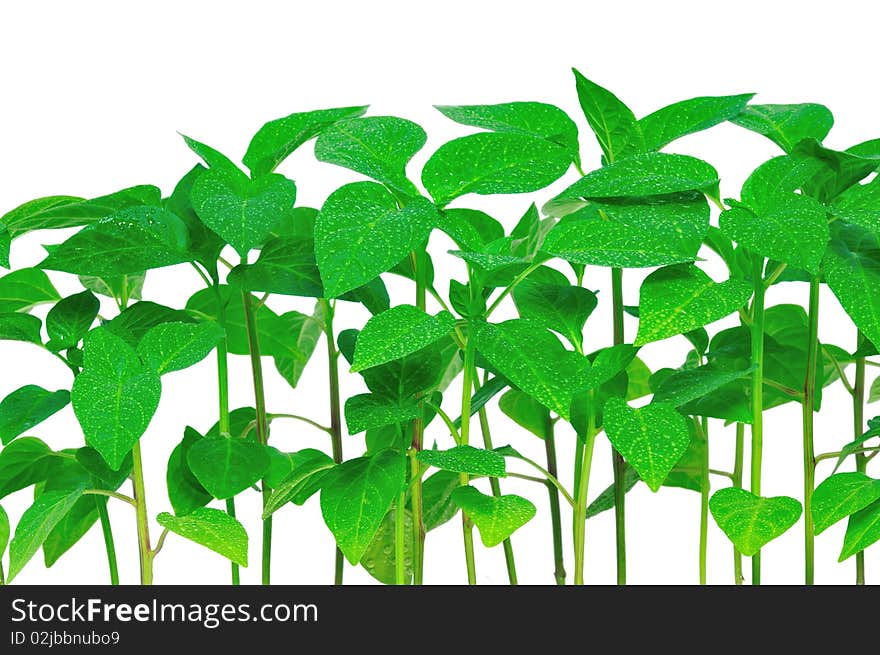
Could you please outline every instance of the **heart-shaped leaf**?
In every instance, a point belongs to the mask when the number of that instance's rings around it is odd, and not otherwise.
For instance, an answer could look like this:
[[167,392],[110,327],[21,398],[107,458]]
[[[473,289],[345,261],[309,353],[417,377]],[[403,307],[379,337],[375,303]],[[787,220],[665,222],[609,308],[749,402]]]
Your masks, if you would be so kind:
[[814,525],[815,535],[819,534],[838,521],[863,509],[880,498],[880,480],[875,480],[860,472],[834,473],[815,488],[812,499],[811,511]]
[[581,348],[583,344],[583,329],[586,321],[598,304],[596,293],[582,287],[571,285],[563,276],[546,282],[538,279],[532,274],[519,283],[513,291],[513,298],[520,316],[561,334],[576,348]]
[[802,512],[801,504],[796,500],[787,496],[767,497],[759,497],[743,489],[729,487],[717,491],[710,500],[710,510],[716,522],[732,542],[738,551],[746,556],[753,556],[765,545],[791,528],[798,520]]
[[418,460],[440,469],[460,473],[485,476],[502,477],[506,476],[506,468],[503,456],[491,450],[480,449],[469,445],[461,445],[444,451],[434,450],[423,450],[418,453]]
[[272,239],[265,243],[256,262],[237,266],[227,275],[227,283],[243,290],[298,296],[321,298],[325,294],[315,258],[313,238],[282,237]]
[[27,385],[12,392],[0,402],[0,441],[6,444],[62,409],[71,401],[69,391],[63,390],[52,392],[35,385]]
[[204,359],[217,345],[224,335],[223,329],[214,321],[206,321],[201,323],[192,323],[170,322],[160,324],[150,329],[139,342],[137,351],[143,362],[161,375],[187,368]]
[[26,311],[40,304],[54,302],[60,299],[58,292],[54,287],[45,272],[37,268],[24,268],[12,272],[0,278],[0,313]]
[[664,403],[655,403],[639,408],[631,408],[622,398],[611,398],[604,404],[603,419],[606,433],[613,446],[638,473],[640,478],[655,492],[659,490],[669,473],[686,451],[691,440],[684,417],[676,411],[672,405]]
[[75,347],[90,329],[100,309],[100,302],[89,290],[67,297],[56,303],[48,313],[46,319],[46,329],[50,340],[46,347],[55,352]]
[[225,512],[217,509],[202,507],[185,516],[176,516],[162,512],[157,517],[157,523],[170,531],[205,547],[244,567],[248,566],[248,536],[244,527],[234,518]]
[[549,410],[542,404],[527,394],[516,389],[509,389],[499,400],[499,409],[518,424],[540,438],[545,438],[552,424]]
[[522,497],[511,494],[496,497],[487,495],[470,486],[462,486],[453,491],[451,497],[453,502],[462,509],[478,528],[483,544],[487,547],[493,547],[503,542],[518,529],[530,521],[536,513],[536,508],[530,501]]
[[358,336],[351,372],[356,372],[402,358],[416,352],[449,335],[455,325],[455,318],[449,313],[444,311],[432,316],[412,305],[399,305],[370,318]]
[[187,456],[187,463],[195,476],[201,484],[213,497],[221,500],[233,497],[261,479],[270,465],[269,455],[263,445],[250,440],[222,437],[207,437],[197,441],[190,446]]

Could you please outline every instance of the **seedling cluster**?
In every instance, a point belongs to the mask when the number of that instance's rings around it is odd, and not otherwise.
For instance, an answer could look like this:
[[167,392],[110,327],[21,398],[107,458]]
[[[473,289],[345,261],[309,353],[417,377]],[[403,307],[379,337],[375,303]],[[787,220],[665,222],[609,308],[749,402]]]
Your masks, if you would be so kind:
[[[519,552],[545,557],[510,538],[539,511],[549,511],[553,550],[545,555],[558,583],[583,584],[590,518],[607,510],[615,513],[618,583],[626,583],[626,493],[641,482],[655,492],[672,485],[700,494],[699,581],[706,583],[707,529],[712,518],[733,544],[736,582],[761,582],[761,550],[802,519],[804,583],[814,580],[814,539],[837,521],[848,521],[839,559],[855,558],[855,580],[865,582],[864,550],[880,538],[880,482],[866,471],[880,447],[880,419],[865,420],[865,406],[880,395],[880,383],[867,384],[880,333],[880,138],[838,152],[822,144],[834,121],[828,109],[819,104],[755,105],[750,94],[686,99],[639,118],[616,96],[575,71],[576,92],[588,127],[602,152],[598,167],[585,173],[577,122],[559,108],[538,101],[436,108],[471,132],[439,146],[414,179],[407,166],[427,142],[423,128],[405,118],[367,115],[367,106],[300,112],[264,124],[252,139],[240,165],[206,144],[183,137],[199,161],[168,196],[149,184],[90,199],[51,195],[26,202],[0,217],[0,264],[7,268],[14,239],[28,232],[77,228],[35,265],[0,276],[0,339],[23,342],[63,361],[71,373],[69,389],[51,390],[29,382],[0,401],[0,500],[17,492],[34,497],[13,528],[0,507],[0,580],[11,583],[39,551],[51,567],[91,529],[102,530],[111,583],[118,583],[117,554],[113,531],[137,529],[141,582],[150,585],[165,539],[189,539],[231,561],[230,582],[238,584],[250,542],[259,542],[261,581],[271,583],[272,525],[315,497],[336,546],[334,581],[342,584],[346,559],[385,583],[420,584],[431,559],[429,532],[452,519],[460,520],[469,583],[477,582],[474,529],[485,548],[500,546],[513,584]],[[757,165],[735,198],[721,197],[718,171],[705,160],[664,151],[674,140],[727,121],[764,136],[779,146],[779,155]],[[216,362],[216,424],[181,427],[176,444],[146,434],[162,394],[162,379],[210,357]],[[803,494],[799,498],[762,496],[763,413],[788,402],[802,405]],[[335,189],[318,209],[297,205],[297,184],[275,170],[293,152],[313,139],[316,159],[366,177]],[[284,414],[283,399],[266,398],[264,376],[279,375],[294,389],[314,352],[326,353],[325,416]],[[826,387],[840,383],[852,397],[852,428],[834,453],[814,453],[813,421]],[[581,178],[512,222],[466,206],[467,195],[539,193],[575,167]],[[140,298],[146,275],[169,265],[204,285],[180,308]],[[828,285],[852,321],[850,342],[841,346],[818,342],[821,285]],[[270,439],[272,423],[283,418],[326,434],[326,448],[286,452]],[[153,515],[140,452],[148,447],[167,457],[167,510]],[[66,448],[57,452],[33,434],[44,420],[71,405],[78,427]],[[229,408],[229,358],[248,357],[252,370],[253,407]],[[639,356],[641,346],[668,339],[690,344],[687,357],[652,372]],[[236,499],[255,492],[262,495],[262,534],[248,534],[236,516]],[[567,422],[574,433],[574,471],[558,472],[556,430]],[[602,344],[585,327],[600,301],[611,308],[613,339]],[[803,296],[803,304],[766,305],[766,290],[784,282]],[[491,432],[490,402],[523,429],[500,440]],[[503,491],[505,477],[523,478],[544,488],[536,501]],[[629,269],[651,269],[640,285],[638,306],[625,306],[623,291]],[[339,325],[341,303],[359,303],[372,315],[362,326]],[[77,275],[83,291],[61,298],[47,273]],[[271,309],[278,295],[314,299],[309,313]],[[709,469],[709,447],[727,447],[736,434],[728,471]],[[426,245],[437,230],[457,244],[448,256],[431,258]],[[599,493],[590,486],[591,469],[611,466],[615,483]],[[537,462],[519,452],[517,442],[542,439],[546,458]],[[389,274],[408,279],[409,297],[390,299],[386,284]],[[342,375],[360,375],[367,392],[341,398]],[[131,505],[132,521],[111,525],[107,503]],[[437,289],[434,271],[452,265],[466,274]],[[593,461],[597,438],[611,443],[613,461]],[[718,282],[704,270],[707,258],[724,264],[727,278]],[[365,433],[366,452],[353,452],[347,436]],[[639,321],[636,334],[624,333],[626,313]],[[500,321],[495,310],[514,307],[519,317]],[[711,205],[720,208],[717,224],[710,222]],[[712,329],[724,317],[732,327]]]

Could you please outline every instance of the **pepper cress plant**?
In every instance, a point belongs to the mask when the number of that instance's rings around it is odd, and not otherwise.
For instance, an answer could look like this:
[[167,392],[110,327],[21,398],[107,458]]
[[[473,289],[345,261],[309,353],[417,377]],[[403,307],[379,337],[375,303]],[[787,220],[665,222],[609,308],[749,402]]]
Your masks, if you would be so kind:
[[[647,546],[627,540],[627,493],[642,482],[653,493],[652,512],[663,513],[665,489],[675,487],[700,496],[692,537],[699,546],[692,570],[678,571],[680,581],[705,583],[722,556],[709,550],[709,531],[720,529],[731,541],[729,583],[761,583],[761,553],[800,522],[804,584],[816,580],[815,542],[831,525],[847,520],[839,561],[852,560],[855,583],[867,581],[864,551],[880,539],[880,480],[871,477],[870,462],[880,450],[880,417],[868,418],[880,386],[867,372],[880,364],[880,138],[839,150],[825,143],[834,119],[822,104],[754,104],[752,94],[689,98],[639,118],[618,96],[575,71],[572,93],[584,115],[571,116],[555,105],[535,101],[435,107],[463,133],[429,152],[424,128],[404,117],[370,115],[366,105],[300,112],[268,122],[256,132],[240,161],[186,135],[193,166],[167,196],[154,185],[135,186],[95,198],[54,195],[23,202],[0,217],[0,265],[9,270],[16,237],[36,232],[53,242],[42,259],[0,276],[0,337],[64,363],[64,385],[8,367],[14,389],[0,401],[0,504],[0,557],[0,583],[9,584],[41,553],[45,566],[64,570],[64,557],[90,530],[101,530],[106,571],[95,570],[95,582],[120,583],[120,561],[138,563],[141,584],[151,584],[166,539],[189,539],[228,561],[230,582],[274,582],[273,561],[290,555],[273,544],[273,526],[315,502],[336,545],[326,580],[342,585],[347,567],[359,566],[383,584],[422,584],[426,571],[449,554],[433,546],[430,532],[453,520],[460,525],[465,578],[476,585],[478,548],[497,552],[513,585],[522,561],[546,561],[547,582],[585,584],[594,516],[613,511],[616,582],[627,583],[627,553]],[[689,155],[677,139],[728,122],[773,141],[780,153],[755,167],[738,191],[719,180],[725,151],[708,161]],[[174,435],[150,429],[166,376],[185,376],[199,362],[215,371],[216,390],[192,399],[210,405],[213,424],[194,425],[181,415]],[[798,402],[802,424],[768,437],[786,442],[804,483],[796,497],[763,494],[764,413]],[[286,158],[307,144],[315,150],[311,170],[334,165],[351,179],[312,208],[297,199],[310,177],[292,180],[277,171]],[[290,398],[270,395],[269,376],[282,378],[295,396],[306,365],[321,369],[327,387],[305,416],[289,409]],[[839,384],[851,399],[852,415],[820,440],[840,446],[817,454],[815,417],[830,386]],[[168,307],[149,272],[166,267],[200,287],[182,306]],[[249,364],[251,403],[230,407],[230,363],[236,356]],[[320,438],[321,447],[292,449],[271,432],[281,420]],[[835,297],[852,323],[823,331],[822,285]],[[537,547],[516,531],[545,511],[551,534]],[[167,461],[164,495],[144,473],[143,452]],[[768,290],[783,283],[799,304],[768,304]],[[483,209],[502,194],[520,211],[493,216]],[[604,490],[589,485],[596,468],[606,466],[614,483]],[[114,534],[136,534],[137,553],[117,550]],[[594,446],[607,438],[612,461],[594,461]],[[590,317],[599,306],[611,320],[605,331]],[[641,349],[666,357],[651,371]],[[820,341],[819,332],[841,338],[838,344]]]

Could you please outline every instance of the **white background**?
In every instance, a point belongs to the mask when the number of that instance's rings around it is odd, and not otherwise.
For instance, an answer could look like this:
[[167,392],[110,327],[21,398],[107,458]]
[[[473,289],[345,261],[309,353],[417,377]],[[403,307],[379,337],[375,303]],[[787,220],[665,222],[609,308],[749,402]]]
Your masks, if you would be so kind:
[[[607,2],[461,2],[187,2],[3,2],[0,23],[0,214],[31,198],[60,193],[91,197],[136,184],[157,184],[167,193],[195,160],[175,131],[186,133],[240,160],[251,136],[263,122],[297,111],[372,102],[372,115],[395,114],[425,126],[430,141],[412,163],[412,178],[439,144],[469,131],[440,116],[430,105],[535,100],[558,104],[579,123],[585,167],[597,167],[600,152],[578,108],[570,66],[613,90],[641,116],[665,104],[692,96],[758,92],[757,102],[824,102],[839,121],[826,143],[840,149],[877,135],[876,12],[861,2]],[[629,581],[644,584],[697,582],[699,495],[669,488],[654,495],[640,484],[627,498]],[[187,424],[204,431],[216,420],[215,366],[212,357],[194,368],[165,377],[159,411],[143,439],[150,516],[170,509],[163,482],[166,459]],[[303,509],[292,506],[276,514],[273,581],[280,583],[331,583],[333,543],[314,498]],[[675,142],[672,150],[706,158],[721,171],[723,194],[734,197],[747,173],[778,151],[771,143],[730,124]],[[791,404],[768,412],[765,421],[764,495],[802,495],[800,407]],[[545,489],[528,482],[502,481],[503,490],[525,494],[538,505],[538,516],[513,537],[521,583],[551,583],[553,566]],[[48,571],[37,556],[16,579],[21,583],[104,583],[107,575],[100,530],[95,529]],[[172,534],[155,563],[156,583],[227,583],[227,561]],[[45,352],[20,343],[0,342],[0,397],[27,383],[69,389],[69,372]],[[269,411],[302,413],[327,422],[325,350],[320,346],[295,392],[267,365]],[[298,182],[299,203],[319,207],[329,192],[356,175],[315,161],[309,143],[279,169]],[[453,521],[428,536],[425,583],[461,583],[466,581],[459,522]],[[827,392],[816,426],[816,452],[835,450],[852,438],[850,400],[839,384]],[[801,523],[763,550],[765,583],[802,582],[802,527]],[[587,523],[587,579],[591,584],[614,582],[613,514],[608,512]],[[201,283],[190,268],[180,267],[150,273],[144,297],[180,308]],[[845,527],[844,521],[817,538],[817,583],[850,583],[854,578],[854,562],[836,563]],[[467,196],[454,204],[485,209],[511,227],[530,202],[543,200],[578,177],[573,171],[552,188],[537,194],[502,198]],[[135,523],[130,507],[111,502],[123,583],[137,582]],[[823,288],[821,340],[852,348],[856,333],[831,294]],[[57,448],[81,446],[82,434],[69,407],[31,432]],[[242,572],[245,583],[259,580],[259,498],[253,491],[239,499],[239,512],[251,533],[251,566]],[[282,450],[329,446],[324,435],[292,423],[276,422],[271,442]],[[732,582],[732,548],[719,529],[710,523],[709,583]],[[543,445],[492,408],[493,438],[542,459]],[[12,267],[30,266],[42,258],[41,244],[60,241],[64,235],[41,233],[14,242]],[[476,542],[479,583],[506,582],[502,548],[486,549]],[[438,233],[430,241],[443,294],[448,276],[462,278],[463,264],[444,253],[452,244]],[[683,337],[643,348],[649,366],[678,365],[687,349]],[[246,357],[233,357],[232,407],[253,403]],[[712,421],[712,467],[730,468],[734,434]],[[610,343],[610,315],[605,301],[586,324],[589,350]],[[600,436],[595,455],[591,498],[611,481],[608,442]],[[767,303],[806,301],[805,284],[773,286]],[[573,434],[561,429],[558,443],[564,480],[570,485]],[[14,523],[31,499],[24,490],[2,501]],[[345,303],[338,327],[362,326],[366,313]],[[610,293],[607,270],[587,269],[586,285]],[[399,280],[389,280],[394,302],[412,302],[412,288]],[[642,271],[625,273],[627,304],[635,304]],[[868,551],[868,580],[880,577],[880,546]],[[73,276],[52,274],[63,295],[78,290]],[[274,309],[311,308],[307,299],[276,299]],[[431,425],[426,441],[452,444],[439,422]],[[346,456],[362,453],[363,437],[345,437]],[[358,376],[344,375],[344,397],[362,390]],[[364,570],[347,567],[347,582],[372,583]],[[458,390],[447,392],[446,405],[453,414]],[[707,266],[717,280],[723,273],[714,260]],[[569,543],[565,552],[569,578],[573,569]],[[822,463],[817,480],[830,474],[830,464]],[[626,334],[632,339],[637,325],[630,319]]]

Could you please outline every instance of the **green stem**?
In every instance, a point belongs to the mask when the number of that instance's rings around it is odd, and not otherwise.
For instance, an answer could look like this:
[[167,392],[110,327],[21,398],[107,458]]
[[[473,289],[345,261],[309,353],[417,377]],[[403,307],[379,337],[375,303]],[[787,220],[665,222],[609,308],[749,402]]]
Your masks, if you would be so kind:
[[119,585],[119,578],[116,551],[114,539],[107,509],[107,502],[106,498],[95,498],[96,505],[102,530],[110,576],[110,585]]
[[[761,493],[761,479],[763,436],[763,393],[764,349],[764,316],[765,286],[763,280],[764,259],[756,256],[753,273],[754,293],[752,308],[751,341],[751,362],[753,369],[751,380],[752,421],[751,436],[750,492],[759,497]],[[760,551],[752,557],[752,585],[760,585],[761,571]]]
[[[592,393],[590,393],[590,403],[587,432],[585,436],[580,468],[580,473],[576,493],[574,536],[574,585],[584,585],[584,568],[586,516],[589,482],[592,457],[596,434],[594,409],[592,405]],[[582,439],[579,434],[578,440]]]
[[[744,439],[745,429],[745,424],[737,422],[736,425],[734,468],[731,478],[733,487],[741,489],[743,481]],[[742,585],[744,580],[741,554],[734,545],[733,550],[735,584]]]
[[[251,294],[243,291],[242,296],[246,325],[252,374],[256,413],[256,431],[258,442],[264,445],[268,445],[268,422],[266,410],[260,346],[255,313],[253,309]],[[262,562],[261,581],[263,585],[269,585],[271,578],[272,517],[270,516],[262,521]],[[271,494],[271,490],[264,479],[261,484],[264,508]]]
[[[463,368],[463,379],[461,421],[459,432],[461,445],[467,445],[469,440],[471,409],[471,399],[473,384],[476,352],[472,334],[468,334],[465,346]],[[473,523],[466,513],[462,510],[462,524],[468,584],[476,585],[476,573],[474,553],[473,528]],[[469,475],[465,473],[460,473],[460,486],[467,486],[469,482]]]
[[[412,485],[411,496],[413,542],[413,584],[418,585],[423,584],[424,567],[424,551],[426,532],[423,515],[422,470],[417,458],[417,453],[423,448],[424,423],[420,411],[420,416],[414,420],[412,437],[410,449]],[[426,310],[427,274],[427,253],[423,251],[415,251],[412,255],[412,261],[415,284],[416,306],[421,310]]]
[[811,506],[815,482],[815,458],[813,437],[814,400],[815,396],[818,347],[819,294],[820,286],[819,276],[813,276],[810,281],[808,318],[809,322],[803,407],[803,457],[804,479],[804,506],[805,584],[812,585],[814,581],[814,531]]
[[151,549],[143,470],[140,445],[137,441],[132,448],[132,474],[134,497],[136,505],[137,534],[138,538],[140,569],[140,581],[142,585],[151,585],[153,578],[152,564],[153,554]]
[[[618,451],[612,448],[612,456],[614,484],[617,567],[617,585],[626,585],[626,542],[625,497],[626,493],[625,480],[625,461]],[[612,268],[612,301],[613,343],[616,345],[624,343],[623,308],[622,269],[618,268]]]
[[[855,362],[855,379],[853,387],[853,420],[854,438],[858,438],[863,434],[864,426],[865,381],[865,357],[858,357]],[[856,554],[856,585],[865,585],[865,570],[864,549]],[[859,453],[856,457],[856,470],[865,473],[867,461],[865,454]],[[859,333],[856,346],[857,349],[861,340],[861,334]]]
[[[554,561],[554,575],[557,585],[565,585],[566,574],[565,570],[562,537],[561,516],[559,492],[555,486],[548,479],[547,484],[550,506]],[[547,469],[553,476],[558,478],[558,473],[555,440],[554,424],[548,414],[544,437],[547,465]]]
[[[342,438],[342,420],[340,394],[338,361],[340,353],[336,347],[334,331],[334,306],[326,299],[321,299],[325,316],[324,328],[328,357],[328,370],[331,422],[330,428],[332,457],[335,463],[339,465],[343,461]],[[334,570],[334,585],[343,585],[344,567],[344,557],[338,545],[335,549]]]
[[699,561],[699,585],[707,585],[707,557],[709,502],[710,493],[708,420],[694,417],[693,419],[698,438],[702,443],[702,447],[700,467],[700,493],[701,497],[700,512]]
[[405,569],[405,544],[406,534],[405,523],[406,491],[402,491],[398,498],[395,510],[395,585],[402,586],[407,584]]

